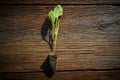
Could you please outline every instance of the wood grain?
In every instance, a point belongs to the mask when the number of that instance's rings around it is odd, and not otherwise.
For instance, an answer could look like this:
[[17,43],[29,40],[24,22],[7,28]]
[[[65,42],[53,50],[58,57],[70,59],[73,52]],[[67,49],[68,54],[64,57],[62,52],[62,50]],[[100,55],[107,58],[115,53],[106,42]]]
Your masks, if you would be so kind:
[[[58,59],[57,70],[85,70],[89,69],[96,70],[102,69],[100,70],[111,69],[120,69],[120,15],[120,10],[119,6],[113,5],[81,5],[77,6],[63,6],[64,10],[64,14],[61,19],[60,26],[60,31],[58,37],[57,47],[56,52],[58,56]],[[30,6],[14,5],[8,6],[10,5],[0,5],[0,59],[0,72],[23,72],[38,71],[42,71],[41,66],[49,54],[50,50],[49,45],[45,40],[42,39],[44,36],[48,42],[48,35],[45,37],[47,28],[50,24],[48,20],[46,19],[47,17],[47,13],[54,7],[52,6]]]
[[71,72],[57,72],[50,78],[46,77],[44,73],[40,72],[32,73],[12,73],[0,74],[0,79],[3,80],[119,80],[120,78],[119,73],[120,75],[120,71],[85,71],[87,72],[83,71],[73,71]]
[[1,4],[70,4],[68,5],[73,4],[120,4],[120,1],[118,0],[1,0],[0,3]]

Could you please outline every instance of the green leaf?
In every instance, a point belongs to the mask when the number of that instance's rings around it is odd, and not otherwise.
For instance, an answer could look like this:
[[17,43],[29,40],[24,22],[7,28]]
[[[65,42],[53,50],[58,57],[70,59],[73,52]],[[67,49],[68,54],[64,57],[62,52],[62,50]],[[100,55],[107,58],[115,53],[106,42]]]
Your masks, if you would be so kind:
[[55,18],[53,10],[51,10],[48,14],[48,16],[52,24],[52,26],[54,26],[55,20]]
[[59,16],[62,16],[63,14],[63,9],[61,5],[57,5],[54,9],[54,15],[57,20],[58,20]]

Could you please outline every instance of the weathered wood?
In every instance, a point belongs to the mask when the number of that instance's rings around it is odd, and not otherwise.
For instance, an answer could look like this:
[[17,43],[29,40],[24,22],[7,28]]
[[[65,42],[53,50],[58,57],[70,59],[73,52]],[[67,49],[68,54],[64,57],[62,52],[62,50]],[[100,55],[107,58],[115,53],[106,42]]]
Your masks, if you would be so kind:
[[120,78],[119,73],[120,75],[120,71],[72,71],[70,72],[57,72],[50,78],[45,76],[45,74],[41,72],[31,73],[12,73],[0,74],[0,79],[3,80],[7,80],[5,79],[10,80],[119,80]]
[[[94,69],[94,70],[101,69],[120,69],[120,15],[120,10],[119,6],[107,5],[97,6],[99,5],[88,5],[84,6],[63,6],[64,10],[64,14],[61,19],[60,27],[60,31],[58,37],[57,47],[56,51],[58,56],[58,59],[57,70],[77,70]],[[17,5],[7,6],[1,5],[0,8],[0,62],[0,72],[21,72],[38,71],[42,71],[41,67],[43,63],[48,55],[50,50],[49,45],[46,41],[41,38],[44,38],[47,32],[45,31],[50,24],[46,18],[47,18],[47,13],[54,7],[48,6],[23,6]],[[45,38],[48,40],[48,37]]]
[[[102,69],[119,69],[120,67],[120,60],[119,62],[120,56],[102,56],[86,55],[68,54],[66,55],[58,55],[58,59],[57,70],[79,70],[84,69],[82,70],[89,69],[97,70]],[[0,56],[1,57],[0,61],[1,59],[0,68],[0,72],[22,72],[27,71],[25,72],[34,71],[42,71],[41,66],[42,66],[44,61],[46,57],[45,56],[41,56],[38,52],[38,54],[30,54],[29,52],[29,55],[22,54],[16,55],[13,54],[9,55]],[[46,62],[45,62],[46,64],[48,63]],[[64,57],[65,59],[62,58]],[[47,71],[49,71],[48,69]],[[33,56],[35,57],[32,57]]]
[[1,4],[120,4],[120,0],[1,0],[0,3]]

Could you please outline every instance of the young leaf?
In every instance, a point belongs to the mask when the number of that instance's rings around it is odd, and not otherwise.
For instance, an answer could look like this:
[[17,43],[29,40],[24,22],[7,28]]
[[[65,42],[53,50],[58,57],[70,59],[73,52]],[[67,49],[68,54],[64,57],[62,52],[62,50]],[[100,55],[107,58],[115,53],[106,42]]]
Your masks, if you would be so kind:
[[57,5],[54,9],[54,15],[57,20],[58,20],[59,16],[62,16],[63,14],[63,9],[61,5]]
[[48,14],[48,16],[52,24],[52,26],[54,26],[55,20],[55,16],[53,15],[55,15],[52,9]]

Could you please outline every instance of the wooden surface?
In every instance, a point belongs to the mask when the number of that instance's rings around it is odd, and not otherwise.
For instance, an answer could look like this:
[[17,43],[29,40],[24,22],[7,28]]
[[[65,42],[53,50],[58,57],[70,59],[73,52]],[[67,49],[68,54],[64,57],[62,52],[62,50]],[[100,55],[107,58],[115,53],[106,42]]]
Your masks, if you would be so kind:
[[0,4],[69,4],[67,5],[72,4],[120,4],[120,0],[0,0]]
[[120,78],[119,76],[120,72],[120,71],[73,71],[67,72],[63,71],[65,72],[57,72],[52,76],[54,77],[48,78],[50,77],[46,77],[46,75],[41,72],[31,73],[14,73],[0,74],[1,80],[119,80]]
[[[57,46],[56,52],[58,56],[57,71],[52,77],[51,80],[57,79],[58,80],[119,80],[120,68],[120,9],[119,5],[67,5],[63,5],[64,10],[64,14],[61,19],[60,25],[60,29],[58,37]],[[47,13],[48,15],[49,10],[53,9],[54,5],[0,5],[0,79],[28,80],[47,79],[48,79],[48,77],[46,73],[45,74],[42,67],[45,64],[47,60],[47,56],[49,55],[50,49],[48,42],[47,42],[49,38],[47,32],[50,24],[47,18]],[[43,40],[44,37],[47,41]]]

